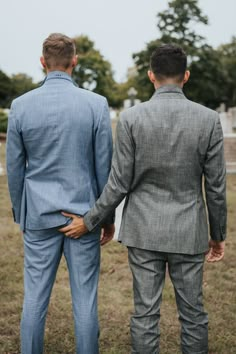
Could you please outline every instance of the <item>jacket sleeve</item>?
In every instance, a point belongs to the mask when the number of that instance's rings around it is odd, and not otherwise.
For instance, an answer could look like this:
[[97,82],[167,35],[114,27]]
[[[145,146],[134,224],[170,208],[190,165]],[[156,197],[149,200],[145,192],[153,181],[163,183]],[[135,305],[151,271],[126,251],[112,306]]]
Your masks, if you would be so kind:
[[14,220],[16,223],[20,223],[20,214],[21,204],[24,182],[26,163],[26,155],[24,146],[22,138],[16,119],[16,110],[13,102],[10,112],[8,120],[7,140],[6,147],[6,162],[8,183],[9,191],[12,204],[12,208]]
[[204,166],[205,188],[206,199],[208,211],[209,224],[210,230],[210,236],[212,240],[219,241],[223,241],[226,237],[226,223],[227,217],[226,194],[226,172],[224,156],[224,149],[223,134],[219,116],[218,113],[211,136],[210,141],[207,152]]
[[115,209],[129,192],[133,177],[134,157],[135,150],[133,141],[126,121],[121,118],[117,124],[115,148],[114,155],[112,161],[112,166],[108,181],[101,196],[90,211],[84,216],[84,221],[89,231],[93,229],[102,222],[109,214],[115,210]]
[[[109,174],[110,173],[112,156],[113,146],[111,127],[110,114],[108,104],[106,99],[103,106],[103,107],[95,133],[94,153],[95,157],[95,171],[97,183],[98,191],[98,195],[100,196],[108,180]],[[104,222],[106,224],[113,224],[115,219],[115,213],[113,212],[109,214]]]

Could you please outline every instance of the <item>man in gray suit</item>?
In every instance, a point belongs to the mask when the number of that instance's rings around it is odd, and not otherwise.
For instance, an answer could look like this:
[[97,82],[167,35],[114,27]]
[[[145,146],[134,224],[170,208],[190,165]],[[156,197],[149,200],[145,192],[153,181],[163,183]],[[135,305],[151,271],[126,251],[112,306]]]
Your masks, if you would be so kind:
[[[64,253],[69,271],[74,315],[76,340],[76,352],[82,354],[98,354],[97,285],[98,283],[100,256],[100,243],[105,244],[113,237],[114,229],[112,216],[104,220],[102,237],[100,242],[101,227],[97,227],[78,240],[67,238],[58,230],[62,225],[71,224],[91,208],[101,193],[109,176],[112,152],[112,139],[108,104],[105,98],[75,86],[71,77],[72,71],[77,63],[74,40],[61,34],[52,34],[44,41],[41,62],[48,74],[42,86],[16,99],[12,104],[9,120],[7,139],[7,174],[15,221],[20,224],[24,234],[24,288],[25,292],[21,326],[21,353],[26,354],[43,354],[43,340],[45,321],[50,295],[62,253]],[[77,214],[70,218],[61,211]]]
[[180,48],[173,45],[165,45],[156,49],[151,58],[151,69],[148,74],[156,90],[150,101],[142,103],[122,113],[118,124],[115,150],[109,179],[100,198],[92,209],[85,215],[84,220],[77,219],[75,224],[62,229],[67,236],[76,238],[88,230],[93,230],[115,209],[122,199],[126,197],[119,237],[120,241],[128,247],[129,262],[133,277],[133,284],[135,312],[131,319],[132,353],[147,354],[159,353],[159,330],[160,308],[162,293],[167,265],[174,288],[181,327],[181,342],[182,352],[186,354],[208,354],[208,317],[203,307],[202,292],[202,283],[205,254],[208,250],[208,227],[206,209],[202,188],[204,180],[210,235],[210,250],[207,261],[218,261],[224,256],[224,240],[226,236],[226,222],[225,169],[222,131],[219,116],[216,112],[188,100],[184,95],[182,89],[191,74],[186,69],[187,62],[185,53]]

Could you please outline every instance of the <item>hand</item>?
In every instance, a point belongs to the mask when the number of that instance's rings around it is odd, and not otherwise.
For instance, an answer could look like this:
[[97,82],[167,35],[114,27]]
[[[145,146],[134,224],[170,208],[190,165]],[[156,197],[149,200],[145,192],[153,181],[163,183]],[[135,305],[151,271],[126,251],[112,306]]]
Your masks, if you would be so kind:
[[101,237],[100,242],[101,246],[105,245],[107,243],[111,240],[112,240],[115,232],[115,228],[114,224],[109,224],[111,225],[104,225],[104,227],[102,229]]
[[58,230],[60,232],[64,233],[65,235],[65,236],[76,239],[80,238],[80,237],[88,232],[88,230],[85,224],[84,223],[83,218],[80,217],[76,215],[67,213],[66,212],[62,212],[62,215],[69,217],[73,219],[72,223]]
[[209,243],[209,248],[210,248],[206,256],[207,263],[208,262],[217,262],[223,259],[224,255],[225,241],[218,241],[210,240]]

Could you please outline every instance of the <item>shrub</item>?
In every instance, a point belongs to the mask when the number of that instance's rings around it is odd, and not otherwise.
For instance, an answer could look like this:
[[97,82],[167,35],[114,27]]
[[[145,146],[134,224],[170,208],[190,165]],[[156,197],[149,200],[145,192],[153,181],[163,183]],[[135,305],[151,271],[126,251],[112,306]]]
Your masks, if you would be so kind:
[[6,113],[4,111],[0,111],[0,133],[6,133],[7,131],[8,117]]

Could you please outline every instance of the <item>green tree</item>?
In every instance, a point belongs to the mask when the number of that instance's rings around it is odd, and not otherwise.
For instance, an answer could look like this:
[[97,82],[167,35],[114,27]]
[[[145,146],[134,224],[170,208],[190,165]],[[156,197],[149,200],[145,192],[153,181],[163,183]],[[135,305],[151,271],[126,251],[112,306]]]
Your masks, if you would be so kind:
[[0,109],[0,133],[6,133],[7,131],[8,117],[6,113],[4,113],[4,111]]
[[139,97],[143,100],[147,100],[154,91],[153,86],[149,81],[147,76],[147,72],[149,68],[149,64],[150,56],[157,46],[166,43],[175,43],[182,47],[186,52],[188,56],[188,66],[191,72],[190,81],[185,87],[185,93],[189,98],[213,108],[216,108],[222,100],[222,86],[218,84],[225,79],[225,74],[220,61],[215,50],[206,43],[205,39],[196,32],[194,28],[199,24],[208,25],[208,18],[202,12],[198,5],[198,0],[171,0],[168,5],[168,9],[157,14],[158,22],[157,26],[161,35],[159,38],[148,43],[145,49],[132,55],[138,70],[137,82]]
[[127,79],[125,82],[119,83],[116,84],[116,92],[115,92],[117,99],[119,102],[119,106],[117,106],[118,108],[123,107],[124,103],[125,100],[129,98],[128,92],[131,87],[134,87],[138,92],[137,79],[137,71],[135,65],[134,67],[130,67],[127,71]]
[[135,87],[138,93],[137,97],[142,101],[146,101],[147,100],[151,97],[154,92],[154,88],[152,83],[150,82],[148,78],[147,73],[150,68],[150,57],[154,50],[162,43],[161,40],[157,39],[148,43],[147,44],[145,49],[137,53],[133,54],[133,58],[137,69],[138,75],[136,76],[135,83],[133,86]]
[[165,43],[174,42],[178,44],[187,51],[188,55],[192,55],[195,56],[198,51],[198,49],[205,45],[205,41],[204,37],[200,36],[195,32],[194,27],[199,24],[208,25],[208,18],[202,12],[198,5],[198,0],[173,0],[169,2],[169,8],[162,12],[157,15],[158,21],[157,27],[159,28],[161,35],[161,42]]
[[21,95],[39,86],[33,82],[32,78],[26,74],[22,73],[17,73],[19,74],[12,75],[11,79],[12,87],[12,99]]
[[76,48],[78,56],[78,63],[73,72],[73,78],[77,84],[81,87],[92,91],[105,96],[108,100],[110,105],[114,107],[120,106],[121,103],[119,97],[116,95],[119,89],[114,79],[111,65],[94,46],[94,42],[86,36],[82,35],[75,38]]
[[13,99],[25,93],[30,90],[34,89],[38,85],[33,83],[32,78],[27,75],[22,73],[14,75],[11,77],[7,76],[4,72],[0,71],[0,107],[5,108],[9,108],[11,103]]
[[224,101],[228,107],[236,106],[236,37],[233,37],[231,42],[220,46],[217,51],[218,55],[219,56],[225,73],[226,79],[224,82],[224,86],[221,82],[221,86],[223,86],[224,91],[224,96],[222,101]]
[[190,72],[190,79],[184,87],[184,91],[187,97],[192,100],[202,104],[210,108],[215,109],[222,103],[226,101],[226,95],[225,86],[221,84],[224,83],[227,85],[227,77],[226,72],[221,61],[219,54],[216,50],[208,46],[204,46],[203,48],[198,50],[198,57],[193,59],[189,66]]
[[12,83],[10,77],[7,76],[4,72],[0,70],[0,107],[3,108],[8,108],[10,103],[13,92]]

